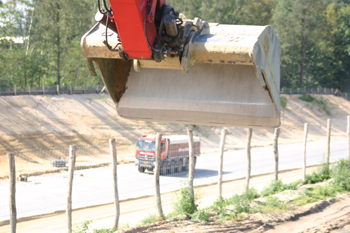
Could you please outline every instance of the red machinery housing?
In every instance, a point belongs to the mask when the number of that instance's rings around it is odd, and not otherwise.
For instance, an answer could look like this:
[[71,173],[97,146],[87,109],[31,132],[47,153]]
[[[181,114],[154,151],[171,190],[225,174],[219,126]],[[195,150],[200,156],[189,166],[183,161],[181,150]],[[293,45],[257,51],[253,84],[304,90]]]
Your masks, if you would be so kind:
[[[119,35],[123,48],[126,53],[131,58],[152,59],[152,52],[151,48],[148,43],[145,34],[145,25],[147,5],[147,0],[110,0],[110,3],[113,14],[113,16]],[[147,19],[147,31],[148,39],[152,46],[154,45],[157,38],[157,33],[155,21],[156,13],[160,9],[166,4],[165,0],[149,0],[150,7]]]

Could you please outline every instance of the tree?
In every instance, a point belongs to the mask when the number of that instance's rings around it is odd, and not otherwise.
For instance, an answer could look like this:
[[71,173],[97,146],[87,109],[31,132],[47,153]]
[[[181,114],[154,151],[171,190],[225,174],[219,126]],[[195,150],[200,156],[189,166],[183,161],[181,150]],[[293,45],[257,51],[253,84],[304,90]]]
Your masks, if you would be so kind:
[[345,91],[350,91],[350,4],[341,4],[331,3],[327,8],[326,13],[328,30],[328,34],[327,40],[324,40],[322,51],[326,59],[325,59],[323,63],[322,70],[325,74],[320,76],[320,83],[323,85],[331,86],[339,89]]
[[316,42],[323,34],[324,18],[322,14],[323,8],[322,2],[315,0],[296,0],[292,1],[284,0],[280,0],[277,5],[273,13],[272,23],[277,33],[280,42],[282,77],[282,85],[303,87],[308,85],[311,57],[318,51]]

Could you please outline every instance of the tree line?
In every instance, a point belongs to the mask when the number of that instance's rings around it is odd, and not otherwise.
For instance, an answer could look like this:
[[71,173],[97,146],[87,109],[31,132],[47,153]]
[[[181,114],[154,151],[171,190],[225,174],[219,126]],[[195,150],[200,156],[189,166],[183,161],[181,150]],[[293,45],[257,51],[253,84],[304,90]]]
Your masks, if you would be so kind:
[[[350,92],[350,0],[203,0],[169,0],[166,2],[189,18],[199,17],[206,21],[227,24],[254,25],[272,25],[276,31],[280,42],[281,62],[281,87],[322,87],[337,88],[343,91]],[[80,48],[80,38],[85,33],[95,24],[94,15],[97,10],[97,0],[0,0],[0,75],[0,86],[9,86],[78,85],[84,84],[91,85],[102,84],[100,77],[91,77],[84,58]],[[10,38],[22,38],[21,43],[16,43]]]

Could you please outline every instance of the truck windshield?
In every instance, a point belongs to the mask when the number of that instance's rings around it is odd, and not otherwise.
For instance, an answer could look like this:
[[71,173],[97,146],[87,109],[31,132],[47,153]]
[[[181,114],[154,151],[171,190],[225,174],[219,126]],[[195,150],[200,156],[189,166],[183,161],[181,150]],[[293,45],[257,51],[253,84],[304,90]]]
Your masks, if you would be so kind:
[[139,150],[144,151],[148,151],[155,152],[155,141],[139,140],[138,140],[136,144],[136,149]]

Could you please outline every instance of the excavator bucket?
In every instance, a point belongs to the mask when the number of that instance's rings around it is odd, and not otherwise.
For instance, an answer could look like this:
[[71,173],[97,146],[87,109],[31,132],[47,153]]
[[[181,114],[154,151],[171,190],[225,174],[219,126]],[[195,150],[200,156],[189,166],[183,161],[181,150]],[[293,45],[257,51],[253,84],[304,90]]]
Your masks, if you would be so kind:
[[[219,126],[248,127],[278,127],[280,123],[280,101],[279,97],[280,81],[280,67],[279,44],[275,31],[271,26],[255,26],[233,25],[207,24],[187,45],[187,53],[183,55],[181,59],[168,57],[160,62],[140,59],[124,61],[117,52],[109,51],[103,42],[105,36],[105,26],[99,23],[82,37],[81,45],[83,52],[88,62],[91,73],[96,75],[92,62],[96,64],[111,97],[115,102],[118,114],[122,117],[139,120],[187,124],[197,124]],[[110,31],[107,36],[110,44],[116,43],[114,33]]]

